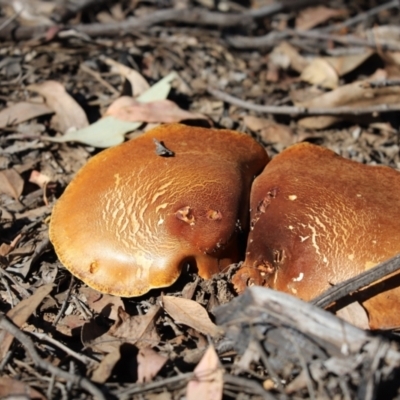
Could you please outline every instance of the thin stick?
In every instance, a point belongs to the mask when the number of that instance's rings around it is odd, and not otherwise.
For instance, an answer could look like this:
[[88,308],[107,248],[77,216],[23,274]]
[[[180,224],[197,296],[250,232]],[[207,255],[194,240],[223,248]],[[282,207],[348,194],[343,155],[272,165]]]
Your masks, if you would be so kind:
[[84,63],[80,63],[80,67],[83,71],[87,73],[96,79],[114,95],[119,97],[119,92],[114,87],[101,77],[100,73],[91,69],[89,66]]
[[[299,0],[290,2],[280,1],[276,1],[269,5],[255,9],[250,9],[240,13],[229,13],[208,11],[198,7],[181,9],[176,9],[172,8],[159,10],[139,18],[135,17],[128,18],[124,21],[108,23],[78,24],[69,27],[75,31],[94,37],[102,36],[106,37],[119,36],[131,33],[136,29],[144,28],[168,22],[183,23],[190,25],[203,26],[216,26],[221,27],[246,26],[254,20],[275,14],[285,9],[290,9],[302,7],[308,4],[315,2],[315,0]],[[28,40],[37,35],[45,35],[49,28],[48,26],[21,27],[14,23],[9,25],[0,32],[0,38],[8,40]],[[67,25],[65,29],[70,29]]]
[[71,274],[71,278],[67,293],[66,297],[62,304],[60,309],[53,323],[53,326],[56,326],[63,315],[67,307],[69,298],[70,297],[74,282],[75,282],[74,278]]
[[354,25],[367,19],[383,11],[393,8],[399,8],[399,0],[392,0],[392,1],[382,4],[370,9],[370,10],[366,11],[346,20],[344,22],[332,25],[319,29],[315,29],[315,31],[324,32],[326,33],[339,30]]
[[31,339],[9,320],[7,318],[3,313],[0,313],[0,327],[12,335],[19,341],[29,354],[35,365],[39,368],[64,380],[80,387],[94,396],[94,398],[101,400],[106,400],[106,398],[100,389],[87,379],[80,376],[71,374],[53,365],[47,361],[42,359],[37,352],[34,344]]
[[38,338],[40,340],[47,341],[47,342],[52,344],[65,352],[69,355],[73,357],[81,362],[86,365],[91,367],[91,366],[99,364],[98,363],[98,362],[88,357],[83,354],[80,354],[74,351],[67,346],[59,342],[53,338],[43,333],[33,332],[28,332]]
[[400,86],[400,79],[385,79],[387,80],[382,80],[365,82],[361,85],[365,88],[378,88],[387,87]]
[[135,394],[144,393],[148,391],[160,388],[166,388],[170,385],[175,384],[186,385],[194,375],[192,371],[188,373],[184,373],[177,376],[174,376],[157,381],[141,384],[135,384],[130,387],[122,388],[113,394],[120,399],[131,398]]
[[250,110],[256,111],[262,113],[266,113],[284,115],[302,116],[319,115],[357,115],[370,114],[380,112],[385,112],[400,111],[400,104],[392,105],[381,104],[362,108],[354,108],[345,106],[330,108],[311,108],[291,106],[258,105],[251,102],[247,102],[216,89],[208,88],[207,92],[219,99],[236,106]]
[[339,35],[327,33],[315,30],[307,31],[287,29],[279,32],[274,31],[262,36],[253,37],[236,35],[226,37],[227,42],[233,47],[239,49],[248,49],[267,48],[275,46],[280,41],[292,37],[299,37],[311,39],[318,41],[330,41],[346,45],[351,45],[369,47],[375,49],[379,47],[382,50],[400,51],[400,44],[388,43],[377,41],[357,37],[353,35]]
[[310,301],[311,304],[323,308],[344,297],[389,275],[399,270],[400,270],[400,253],[394,257],[386,261],[381,263],[367,271],[334,286],[325,291],[324,293]]

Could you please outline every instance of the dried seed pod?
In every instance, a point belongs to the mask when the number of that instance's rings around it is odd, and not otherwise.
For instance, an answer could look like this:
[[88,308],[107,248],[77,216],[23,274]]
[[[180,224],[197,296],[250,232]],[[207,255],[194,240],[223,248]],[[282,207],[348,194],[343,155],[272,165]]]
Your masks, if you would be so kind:
[[[71,272],[93,288],[105,293],[129,297],[143,294],[152,288],[164,287],[172,284],[180,274],[183,265],[190,263],[197,266],[200,276],[207,278],[237,259],[237,220],[245,227],[248,222],[248,201],[250,189],[254,176],[260,172],[268,161],[265,150],[249,136],[232,131],[190,127],[177,124],[159,126],[137,138],[116,147],[104,151],[91,159],[78,173],[54,207],[50,227],[50,238],[61,261]],[[155,149],[161,143],[170,152],[169,157],[157,155]]]
[[[249,235],[245,262],[232,281],[239,292],[249,284],[262,285],[290,293],[308,301],[333,285],[354,276],[391,257],[400,252],[400,173],[387,167],[379,166],[368,166],[342,158],[330,150],[306,143],[292,146],[275,157],[254,182],[251,194],[251,230]],[[400,325],[400,314],[391,312],[400,302],[400,288],[393,289],[398,276],[368,289],[369,294],[383,292],[362,303],[369,313],[371,328],[389,328]]]

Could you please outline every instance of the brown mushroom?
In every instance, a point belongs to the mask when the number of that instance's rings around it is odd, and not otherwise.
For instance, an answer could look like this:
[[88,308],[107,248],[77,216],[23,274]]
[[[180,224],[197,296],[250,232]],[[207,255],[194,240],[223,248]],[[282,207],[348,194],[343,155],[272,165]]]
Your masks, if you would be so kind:
[[[248,284],[262,285],[290,293],[308,301],[333,285],[354,276],[391,257],[400,252],[400,173],[387,167],[379,166],[368,166],[342,158],[330,150],[306,143],[292,146],[275,157],[254,182],[251,194],[251,230],[249,235],[245,262],[232,281],[239,292]],[[400,325],[400,313],[392,313],[400,305],[400,288],[395,288],[393,279],[378,284],[375,293],[380,293],[362,303],[369,313],[371,328],[389,328]],[[400,275],[394,277],[398,284]]]
[[104,151],[91,159],[78,173],[54,207],[50,225],[50,238],[61,261],[72,273],[93,288],[105,293],[128,297],[142,295],[151,289],[170,285],[177,279],[185,263],[194,264],[201,276],[207,278],[239,258],[237,239],[240,227],[248,224],[248,201],[250,189],[254,176],[260,172],[268,161],[265,150],[249,136],[232,131],[190,127],[177,124],[159,126],[137,138],[116,147]]

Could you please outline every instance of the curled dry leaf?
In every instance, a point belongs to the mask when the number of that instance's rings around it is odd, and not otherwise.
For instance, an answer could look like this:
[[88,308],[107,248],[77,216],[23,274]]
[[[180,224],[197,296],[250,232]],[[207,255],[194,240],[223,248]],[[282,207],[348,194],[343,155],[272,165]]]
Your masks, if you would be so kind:
[[370,57],[376,52],[371,49],[366,49],[361,52],[357,54],[350,54],[342,56],[332,57],[326,57],[324,58],[335,70],[340,77],[352,71],[361,65]]
[[131,316],[124,311],[120,306],[118,309],[118,314],[117,319],[109,331],[98,337],[93,340],[87,340],[86,344],[96,351],[107,354],[93,373],[92,380],[102,384],[108,379],[111,374],[112,370],[117,362],[121,358],[120,349],[121,345],[125,343],[133,344],[140,349],[145,347],[154,346],[158,344],[160,340],[158,333],[155,326],[155,320],[160,310],[160,306],[154,306],[148,310],[147,314],[138,316]]
[[91,377],[91,380],[97,383],[101,384],[105,383],[110,376],[114,367],[121,357],[120,350],[120,345],[117,345],[114,351],[110,351],[109,353],[105,355],[98,366],[94,370]]
[[[296,106],[308,108],[328,108],[344,106],[351,108],[359,108],[382,104],[398,104],[400,101],[400,87],[391,87],[373,88],[367,87],[369,80],[356,82],[342,86],[330,92],[323,94],[312,99],[301,102],[297,102]],[[343,119],[343,116],[319,116],[317,117],[307,117],[300,120],[299,125],[306,128],[313,129],[323,129]]]
[[323,58],[315,58],[303,71],[300,77],[303,81],[329,89],[334,89],[338,87],[339,79],[338,74],[328,61]]
[[221,400],[223,393],[223,370],[220,364],[219,359],[213,346],[211,345],[206,351],[204,355],[194,371],[194,378],[188,383],[186,391],[186,400],[196,400],[200,399],[205,400]]
[[137,373],[138,377],[137,383],[143,383],[151,381],[158,373],[165,364],[168,359],[157,352],[150,348],[146,347],[139,350],[138,357],[137,355],[138,369]]
[[306,8],[299,12],[298,16],[295,21],[296,29],[303,30],[308,30],[327,21],[332,18],[341,17],[346,15],[348,11],[341,9],[334,9],[321,5],[319,6]]
[[273,50],[269,55],[269,59],[272,64],[284,70],[291,68],[299,73],[300,73],[306,68],[309,63],[309,61],[300,55],[297,49],[287,42],[283,42],[276,46]]
[[128,96],[122,96],[116,100],[110,105],[105,114],[107,116],[112,116],[123,121],[155,123],[172,123],[192,119],[207,119],[204,115],[197,113],[193,113],[182,109],[172,101],[168,100],[162,100],[145,103],[141,103],[133,98]]
[[115,321],[118,319],[118,308],[124,309],[124,304],[120,297],[103,294],[89,287],[80,287],[80,293],[85,296],[86,300],[85,302],[91,309],[97,313],[102,315]]
[[361,329],[365,329],[366,330],[370,329],[369,318],[367,312],[363,306],[358,302],[353,302],[342,308],[336,312],[336,315],[346,321]]
[[55,23],[49,18],[55,7],[57,3],[53,2],[36,0],[12,0],[10,1],[4,2],[4,8],[6,15],[12,18],[17,15],[17,20],[24,26],[50,26]]
[[52,114],[54,111],[49,107],[43,103],[29,102],[19,102],[4,109],[0,111],[0,128],[4,128],[11,125],[17,125],[22,122],[24,122],[37,117],[48,114]]
[[20,175],[13,169],[9,169],[0,171],[0,192],[8,195],[18,200],[22,193],[24,185],[24,182]]
[[374,51],[370,50],[366,50],[358,54],[351,54],[342,56],[317,58],[313,59],[306,68],[301,72],[301,80],[329,89],[334,89],[338,86],[340,77],[352,71],[366,61],[370,56],[374,54]]
[[[54,284],[47,284],[37,289],[34,294],[18,303],[14,308],[7,312],[7,317],[11,319],[14,324],[20,327],[24,324],[36,309],[47,295],[52,291]],[[0,363],[7,353],[12,343],[14,337],[7,332],[0,330]]]
[[44,188],[50,181],[52,179],[48,176],[38,171],[34,170],[31,173],[29,180],[29,182],[33,183],[40,187],[40,188]]
[[150,88],[150,86],[146,80],[139,72],[128,67],[111,59],[112,58],[105,57],[103,60],[106,64],[112,67],[116,71],[123,76],[130,82],[132,89],[132,96],[139,96]]
[[215,325],[211,320],[206,311],[200,304],[192,300],[180,298],[172,296],[163,296],[162,299],[163,306],[165,310],[173,319],[177,323],[186,325],[206,335],[215,336],[219,336],[223,331]]
[[0,398],[3,399],[15,400],[19,399],[42,400],[47,399],[42,394],[27,384],[11,378],[8,376],[0,377]]
[[148,309],[147,314],[136,316],[131,316],[125,312],[122,308],[118,308],[118,318],[108,332],[109,335],[121,339],[129,343],[134,344],[139,348],[154,346],[158,344],[160,340],[155,324],[155,320],[160,310],[160,306],[154,306]]
[[286,125],[280,124],[268,119],[251,116],[245,116],[243,120],[247,127],[256,132],[258,132],[262,139],[264,141],[268,143],[279,143],[285,147],[289,145],[294,143],[296,139],[294,131]]
[[71,129],[81,129],[88,126],[88,121],[85,113],[78,103],[69,95],[62,84],[56,81],[49,80],[41,83],[29,85],[27,89],[40,94],[44,97],[48,106],[56,113],[58,129],[60,132],[64,133]]

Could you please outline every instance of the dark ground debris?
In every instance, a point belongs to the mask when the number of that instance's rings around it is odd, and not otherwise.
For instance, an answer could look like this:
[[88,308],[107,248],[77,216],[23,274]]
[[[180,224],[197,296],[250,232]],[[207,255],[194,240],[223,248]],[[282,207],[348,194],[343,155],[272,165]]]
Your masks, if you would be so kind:
[[[399,395],[400,354],[396,332],[367,333],[313,307],[279,293],[261,292],[254,288],[237,298],[229,280],[235,268],[206,282],[187,270],[172,287],[153,291],[141,298],[125,299],[102,295],[74,279],[59,262],[48,240],[48,223],[53,205],[74,175],[100,148],[76,142],[59,143],[49,140],[60,137],[72,126],[96,122],[119,96],[136,94],[141,81],[132,71],[138,71],[151,86],[172,72],[176,73],[168,99],[191,114],[191,123],[245,131],[261,142],[272,157],[291,144],[302,141],[323,145],[350,159],[369,164],[380,164],[399,169],[400,54],[399,1],[367,1],[259,0],[246,1],[178,0],[65,1],[11,0],[0,4],[0,398],[33,398],[85,399],[89,398],[166,400],[195,397],[188,384],[207,347],[212,343],[221,364],[209,361],[216,392],[216,398],[248,400],[263,399],[397,399]],[[46,95],[33,85],[47,81],[58,81],[57,89],[68,93],[83,112],[82,118],[68,112],[70,103],[51,89]],[[125,139],[132,138],[154,125],[143,123]],[[192,311],[178,314],[172,310],[178,305]],[[323,94],[336,92],[335,100]]]

